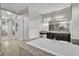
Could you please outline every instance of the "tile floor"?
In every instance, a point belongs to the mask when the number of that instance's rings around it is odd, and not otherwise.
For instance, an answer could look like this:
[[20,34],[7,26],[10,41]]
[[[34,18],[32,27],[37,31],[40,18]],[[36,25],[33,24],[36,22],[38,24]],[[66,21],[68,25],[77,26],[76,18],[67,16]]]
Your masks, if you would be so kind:
[[29,45],[23,41],[21,41],[14,39],[10,38],[5,40],[0,41],[1,43],[1,49],[0,47],[2,54],[0,55],[7,56],[52,56],[52,54],[46,52],[36,48],[30,45]]

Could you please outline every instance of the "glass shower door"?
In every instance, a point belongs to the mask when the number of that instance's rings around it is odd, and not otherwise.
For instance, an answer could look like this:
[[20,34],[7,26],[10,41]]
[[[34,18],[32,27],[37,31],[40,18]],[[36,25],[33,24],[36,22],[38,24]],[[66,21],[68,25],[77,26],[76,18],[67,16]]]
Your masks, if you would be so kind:
[[15,26],[16,28],[16,22],[17,18],[16,20],[17,15],[11,12],[3,10],[1,10],[2,15],[1,16],[2,20],[1,18],[1,37],[4,39],[11,37],[13,37],[15,34],[16,30]]

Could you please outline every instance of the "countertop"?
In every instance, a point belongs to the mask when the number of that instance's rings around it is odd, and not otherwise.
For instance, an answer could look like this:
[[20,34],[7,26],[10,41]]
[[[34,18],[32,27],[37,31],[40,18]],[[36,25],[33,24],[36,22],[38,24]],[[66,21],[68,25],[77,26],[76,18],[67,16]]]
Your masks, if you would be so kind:
[[60,31],[39,31],[42,33],[49,33],[47,32],[52,33],[61,33],[70,34],[70,32]]
[[54,55],[61,56],[79,56],[79,46],[68,42],[62,41],[52,40],[44,38],[41,38],[27,42],[26,43],[40,49],[50,53]]

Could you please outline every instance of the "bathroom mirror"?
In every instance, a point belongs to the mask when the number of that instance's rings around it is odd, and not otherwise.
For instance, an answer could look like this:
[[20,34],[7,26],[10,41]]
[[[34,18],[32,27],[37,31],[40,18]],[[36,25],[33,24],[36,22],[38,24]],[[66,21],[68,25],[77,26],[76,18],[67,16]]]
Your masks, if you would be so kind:
[[64,31],[69,32],[70,26],[70,21],[52,21],[50,22],[49,23],[49,31]]

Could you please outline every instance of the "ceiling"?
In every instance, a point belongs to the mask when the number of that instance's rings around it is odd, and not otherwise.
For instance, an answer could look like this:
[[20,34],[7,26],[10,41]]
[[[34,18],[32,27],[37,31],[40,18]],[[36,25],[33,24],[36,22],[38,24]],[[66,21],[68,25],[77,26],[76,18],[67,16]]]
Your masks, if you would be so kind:
[[50,18],[51,17],[53,19],[61,18],[59,19],[63,18],[66,19],[71,20],[72,17],[71,16],[72,12],[71,7],[66,7],[68,8],[65,8],[61,10],[56,11],[45,14],[42,15],[44,19],[45,18]]
[[20,13],[20,11],[26,9],[26,11],[28,7],[30,7],[42,14],[43,14],[55,11],[56,10],[62,9],[70,6],[70,4],[68,3],[2,3],[1,6],[2,8],[7,10],[12,11],[18,13]]

